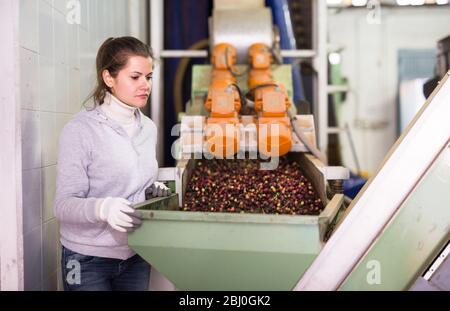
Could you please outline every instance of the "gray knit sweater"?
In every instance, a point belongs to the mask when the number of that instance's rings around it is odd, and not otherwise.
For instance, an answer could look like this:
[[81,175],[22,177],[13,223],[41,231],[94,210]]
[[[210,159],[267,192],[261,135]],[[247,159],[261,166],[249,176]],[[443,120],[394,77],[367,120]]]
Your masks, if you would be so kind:
[[113,197],[120,197],[128,200],[134,204],[145,200],[145,189],[155,182],[158,174],[158,165],[155,154],[157,131],[155,123],[136,109],[136,118],[138,125],[138,129],[133,137],[129,137],[124,129],[114,121],[108,118],[99,107],[92,110],[84,110],[75,115],[73,119],[66,124],[60,136],[57,166],[56,194],[54,205],[55,215],[60,223],[61,244],[74,251],[85,255],[124,259],[131,257],[134,253],[127,245],[127,234],[116,231],[105,222],[97,220],[95,213],[95,205],[98,198]]

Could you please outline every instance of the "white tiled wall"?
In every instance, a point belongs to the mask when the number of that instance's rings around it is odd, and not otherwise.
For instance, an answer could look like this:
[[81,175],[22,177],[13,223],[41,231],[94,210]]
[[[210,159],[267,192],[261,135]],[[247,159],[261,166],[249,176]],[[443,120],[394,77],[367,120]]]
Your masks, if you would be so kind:
[[107,37],[129,35],[128,0],[80,0],[81,24],[70,24],[66,21],[67,7],[67,0],[20,0],[20,82],[22,115],[23,193],[25,276],[25,290],[52,290],[61,289],[59,260],[60,252],[58,223],[54,217],[52,208],[55,191],[55,186],[58,140],[61,129],[74,113],[80,110],[82,102],[93,89],[95,78],[95,55],[99,46]]

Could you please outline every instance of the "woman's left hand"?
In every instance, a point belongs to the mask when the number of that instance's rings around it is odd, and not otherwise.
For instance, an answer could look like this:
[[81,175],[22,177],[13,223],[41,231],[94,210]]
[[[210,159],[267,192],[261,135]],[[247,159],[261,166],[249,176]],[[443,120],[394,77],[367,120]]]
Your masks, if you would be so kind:
[[163,183],[155,181],[151,186],[147,188],[145,192],[146,198],[147,199],[154,197],[162,197],[171,195],[171,189]]

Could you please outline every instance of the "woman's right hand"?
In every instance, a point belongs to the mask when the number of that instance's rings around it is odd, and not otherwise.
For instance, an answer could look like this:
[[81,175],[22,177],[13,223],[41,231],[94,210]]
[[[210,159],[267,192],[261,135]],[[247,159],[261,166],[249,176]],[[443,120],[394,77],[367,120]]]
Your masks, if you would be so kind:
[[122,198],[111,197],[107,197],[97,204],[96,209],[96,214],[98,219],[102,221],[108,222],[109,225],[116,230],[122,232],[128,232],[133,230],[139,226],[142,223],[140,213],[131,206],[131,202]]

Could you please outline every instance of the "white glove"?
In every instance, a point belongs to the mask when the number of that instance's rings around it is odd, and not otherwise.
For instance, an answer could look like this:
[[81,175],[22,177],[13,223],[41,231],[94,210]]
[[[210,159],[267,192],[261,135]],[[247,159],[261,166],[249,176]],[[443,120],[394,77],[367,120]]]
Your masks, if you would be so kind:
[[127,232],[132,230],[142,223],[139,212],[134,209],[129,201],[122,198],[107,197],[97,204],[96,209],[96,214],[98,219],[102,221],[108,222],[109,225],[116,230],[122,232]]
[[145,194],[146,194],[146,198],[157,197],[162,197],[171,195],[171,189],[164,184],[160,182],[156,181],[150,187],[146,189]]

